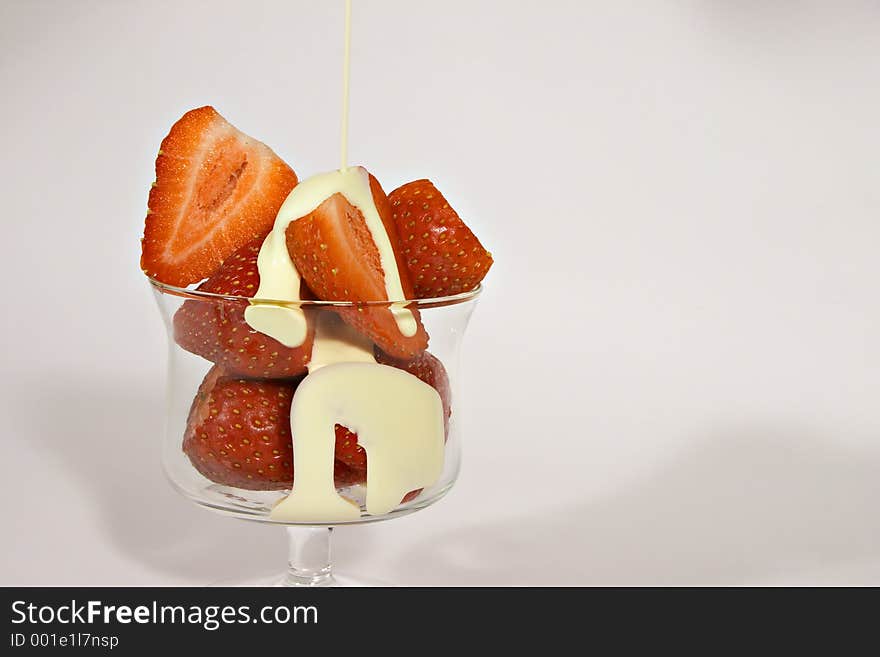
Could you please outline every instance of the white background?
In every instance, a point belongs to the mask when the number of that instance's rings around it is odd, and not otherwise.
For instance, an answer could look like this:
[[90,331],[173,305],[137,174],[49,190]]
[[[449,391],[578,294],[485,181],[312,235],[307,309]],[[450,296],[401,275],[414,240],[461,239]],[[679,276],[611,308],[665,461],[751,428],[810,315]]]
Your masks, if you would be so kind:
[[[880,584],[880,257],[880,129],[880,7],[873,1],[423,2],[355,0],[350,160],[368,165],[389,190],[412,178],[431,176],[497,258],[464,348],[465,384],[458,411],[465,420],[465,466],[457,486],[441,504],[406,519],[336,532],[338,569],[396,584]],[[158,458],[163,409],[165,332],[138,263],[144,209],[158,144],[176,118],[191,107],[212,103],[237,126],[270,144],[302,177],[337,166],[342,2],[30,2],[3,0],[0,6],[0,179],[5,303],[3,333],[0,584],[198,584],[279,570],[285,558],[283,531],[210,515],[177,496],[162,478]]]

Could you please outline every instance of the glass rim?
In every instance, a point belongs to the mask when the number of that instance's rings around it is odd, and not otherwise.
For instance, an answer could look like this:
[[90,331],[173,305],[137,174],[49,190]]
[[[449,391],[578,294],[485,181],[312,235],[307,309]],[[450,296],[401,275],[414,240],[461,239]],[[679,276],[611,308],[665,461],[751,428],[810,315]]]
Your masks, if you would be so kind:
[[187,288],[183,288],[164,283],[148,276],[147,278],[154,290],[166,294],[187,299],[207,301],[231,301],[280,306],[336,308],[388,307],[392,304],[403,304],[408,307],[421,308],[427,308],[456,305],[474,300],[481,294],[483,287],[481,283],[471,290],[446,296],[416,299],[360,301],[342,301],[308,300],[290,301],[261,298],[257,299],[238,295],[228,295]]

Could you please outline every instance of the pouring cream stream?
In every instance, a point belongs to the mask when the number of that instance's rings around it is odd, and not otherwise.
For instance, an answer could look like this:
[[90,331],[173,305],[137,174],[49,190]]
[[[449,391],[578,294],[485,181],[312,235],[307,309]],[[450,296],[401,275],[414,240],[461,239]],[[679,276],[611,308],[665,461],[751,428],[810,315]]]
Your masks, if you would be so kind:
[[[407,492],[435,484],[443,469],[445,439],[442,402],[437,391],[406,371],[375,363],[371,342],[340,321],[329,309],[319,311],[309,373],[296,389],[291,408],[291,434],[294,438],[295,487],[291,494],[273,507],[270,518],[288,522],[346,522],[360,518],[360,507],[336,493],[333,477],[334,453],[334,426],[339,423],[356,433],[368,457],[366,513],[376,516],[393,510]],[[337,192],[360,211],[381,259],[387,300],[402,301],[405,297],[391,242],[373,200],[368,173],[363,167],[347,167],[348,112],[351,0],[346,0],[341,141],[341,169],[313,176],[297,184],[280,208],[273,229],[263,242],[258,258],[260,285],[244,316],[250,327],[292,348],[301,345],[307,337],[307,322],[300,301],[300,276],[288,253],[286,235],[288,224],[309,214]],[[418,327],[413,313],[399,302],[389,306],[402,336],[414,336]]]

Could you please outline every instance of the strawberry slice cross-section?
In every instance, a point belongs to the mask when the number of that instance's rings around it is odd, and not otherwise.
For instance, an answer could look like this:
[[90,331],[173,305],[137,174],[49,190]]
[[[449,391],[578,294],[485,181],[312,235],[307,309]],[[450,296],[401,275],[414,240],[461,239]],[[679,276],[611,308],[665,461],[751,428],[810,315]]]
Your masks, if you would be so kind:
[[200,281],[214,272],[229,255],[255,238],[268,232],[283,201],[297,183],[295,172],[267,146],[236,129],[210,106],[189,111],[177,121],[163,141],[156,162],[156,179],[150,192],[142,248],[141,267],[148,276],[170,285],[184,286]]
[[[309,214],[289,223],[286,232],[287,247],[292,260],[310,289],[321,299],[329,301],[379,302],[388,300],[385,277],[381,256],[362,212],[340,193],[334,193]],[[391,305],[375,305],[367,304],[337,310],[344,320],[372,340],[390,355],[400,358],[412,358],[425,350],[429,339],[416,309],[409,307],[415,321],[415,331],[410,335],[404,334],[393,313]],[[402,258],[388,200],[377,180],[370,174],[369,183],[372,199],[390,243],[405,300],[414,298],[408,271]]]

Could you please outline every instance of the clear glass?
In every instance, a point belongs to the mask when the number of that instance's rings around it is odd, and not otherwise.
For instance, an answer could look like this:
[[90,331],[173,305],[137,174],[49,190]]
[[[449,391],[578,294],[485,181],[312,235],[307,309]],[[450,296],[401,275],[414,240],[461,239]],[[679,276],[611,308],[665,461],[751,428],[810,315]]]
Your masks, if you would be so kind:
[[[342,524],[334,521],[301,523],[279,522],[269,516],[272,507],[290,493],[291,484],[277,481],[270,490],[256,490],[245,480],[241,486],[214,481],[196,468],[182,447],[194,399],[215,363],[190,351],[198,351],[175,331],[175,317],[184,305],[191,316],[234,320],[246,337],[265,338],[239,322],[250,299],[174,287],[150,280],[168,333],[167,406],[166,427],[162,448],[163,468],[172,485],[183,495],[204,508],[233,517],[285,526],[290,540],[288,571],[273,584],[296,586],[326,586],[334,583],[330,562],[330,539],[332,526]],[[442,474],[437,482],[428,488],[408,494],[398,507],[382,515],[369,515],[365,509],[366,488],[364,478],[343,466],[348,475],[336,474],[337,491],[361,505],[360,517],[343,524],[357,524],[392,519],[426,508],[444,496],[455,482],[460,466],[461,427],[457,412],[460,345],[480,291],[479,287],[473,291],[449,297],[416,300],[408,303],[407,307],[417,310],[430,338],[428,352],[440,361],[448,379],[448,421]],[[389,302],[350,303],[344,302],[303,301],[298,303],[313,326],[326,314],[333,314],[333,321],[355,308],[388,308]],[[272,378],[242,377],[255,384],[262,382],[277,386],[296,385],[304,374],[293,377],[273,373]],[[199,338],[211,337],[215,326],[208,322]],[[216,354],[210,358],[222,362],[214,371],[229,365]],[[229,376],[238,380],[241,374],[233,369]],[[397,360],[395,366],[405,368],[407,363]],[[293,462],[293,486],[296,478],[296,466]]]

